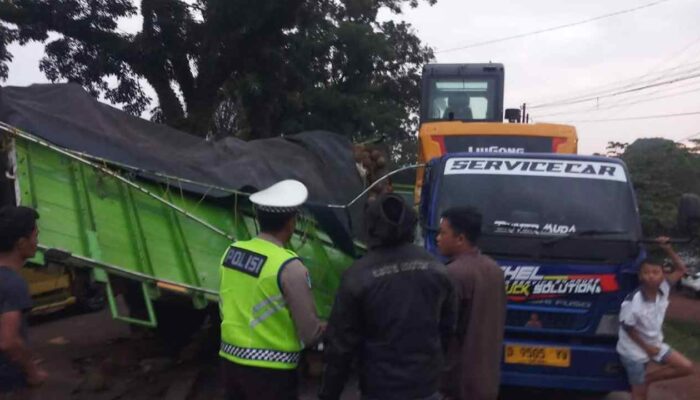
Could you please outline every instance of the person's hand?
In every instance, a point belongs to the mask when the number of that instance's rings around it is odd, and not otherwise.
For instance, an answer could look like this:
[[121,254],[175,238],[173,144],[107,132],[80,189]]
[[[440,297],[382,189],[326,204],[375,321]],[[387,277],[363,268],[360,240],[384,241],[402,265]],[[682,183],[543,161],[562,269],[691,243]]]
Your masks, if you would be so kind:
[[651,357],[654,357],[659,354],[660,350],[662,350],[658,347],[656,346],[648,345],[646,350],[647,354]]
[[670,238],[666,236],[661,236],[656,239],[656,241],[660,248],[664,250],[665,251],[671,251],[672,247],[670,242]]
[[48,377],[48,373],[44,370],[36,366],[31,373],[27,374],[26,380],[29,386],[40,386],[46,381]]

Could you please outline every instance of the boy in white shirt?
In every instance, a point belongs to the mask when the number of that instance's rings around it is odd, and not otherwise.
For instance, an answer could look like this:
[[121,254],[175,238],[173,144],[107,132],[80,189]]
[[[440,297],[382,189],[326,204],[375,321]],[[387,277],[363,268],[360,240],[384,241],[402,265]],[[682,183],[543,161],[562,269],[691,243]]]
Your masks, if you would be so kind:
[[[649,385],[654,382],[686,376],[693,373],[692,362],[663,342],[662,326],[668,304],[671,287],[687,273],[687,267],[670,245],[668,237],[658,237],[657,242],[671,259],[675,268],[671,273],[665,275],[661,265],[648,260],[643,262],[639,271],[639,288],[628,295],[621,306],[619,340],[617,346],[617,351],[626,370],[631,387],[633,400],[646,400]],[[662,368],[647,372],[647,367],[650,361],[661,364]]]

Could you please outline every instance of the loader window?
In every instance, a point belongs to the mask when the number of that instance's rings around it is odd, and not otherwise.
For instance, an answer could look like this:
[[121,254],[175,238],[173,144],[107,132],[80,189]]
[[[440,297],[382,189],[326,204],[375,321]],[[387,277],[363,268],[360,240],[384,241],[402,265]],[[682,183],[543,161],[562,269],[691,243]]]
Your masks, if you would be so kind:
[[475,121],[493,119],[495,110],[495,83],[491,80],[440,79],[436,79],[432,83],[430,89],[430,106],[429,115],[431,120],[452,120]]

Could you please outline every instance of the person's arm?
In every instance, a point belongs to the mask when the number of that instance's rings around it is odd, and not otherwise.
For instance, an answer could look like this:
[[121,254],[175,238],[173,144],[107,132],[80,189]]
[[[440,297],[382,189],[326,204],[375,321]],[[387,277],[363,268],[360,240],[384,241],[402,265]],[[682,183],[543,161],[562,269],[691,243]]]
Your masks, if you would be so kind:
[[649,344],[643,340],[635,328],[631,326],[623,325],[623,327],[630,338],[651,357],[655,356],[659,353],[660,349],[659,347]]
[[461,380],[462,356],[462,347],[468,327],[469,316],[471,309],[471,301],[473,293],[472,280],[462,267],[454,265],[447,265],[447,271],[453,285],[454,291],[455,321],[454,332],[447,343],[447,352],[440,385],[440,391],[446,399],[457,399],[461,397],[461,388],[460,384]]
[[442,306],[440,318],[440,324],[441,340],[444,354],[447,355],[449,351],[449,344],[455,335],[458,317],[458,296],[456,288],[456,284],[448,275],[445,286],[446,294],[445,300]]
[[320,400],[339,400],[345,384],[349,376],[353,359],[362,341],[363,324],[361,303],[351,281],[352,277],[348,275],[349,269],[343,276],[330,317],[325,339],[324,358],[325,364],[321,384],[318,395]]
[[34,363],[32,353],[26,345],[20,334],[22,319],[22,311],[10,311],[0,314],[0,351],[13,363],[21,368],[26,375],[27,382],[31,385],[39,385],[46,379],[47,374]]
[[282,271],[280,279],[283,295],[289,309],[299,337],[305,347],[311,347],[319,341],[325,329],[325,324],[319,320],[311,290],[311,285],[306,267],[298,260],[291,261]]
[[470,274],[465,274],[461,276],[453,275],[454,281],[457,288],[457,297],[459,313],[458,315],[456,329],[456,333],[461,343],[466,336],[469,329],[469,323],[471,316],[474,291],[474,277]]
[[674,250],[670,243],[670,238],[663,236],[656,239],[659,245],[666,253],[671,259],[674,266],[674,270],[670,273],[666,274],[666,278],[672,286],[679,281],[688,271],[688,269],[686,265],[680,257]]

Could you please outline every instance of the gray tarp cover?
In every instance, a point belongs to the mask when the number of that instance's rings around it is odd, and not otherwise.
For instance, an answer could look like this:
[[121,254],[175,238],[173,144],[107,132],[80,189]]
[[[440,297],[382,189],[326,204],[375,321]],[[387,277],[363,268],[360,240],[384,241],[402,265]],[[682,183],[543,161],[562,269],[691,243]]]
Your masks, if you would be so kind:
[[[340,247],[349,251],[349,228],[342,214],[317,205],[326,204],[346,204],[363,190],[363,183],[355,167],[350,141],[340,135],[325,131],[309,131],[290,136],[246,142],[232,137],[213,142],[158,124],[132,116],[116,108],[97,101],[76,84],[38,84],[27,87],[5,87],[0,89],[0,120],[8,124],[60,146],[149,171],[158,171],[170,175],[233,189],[263,189],[282,179],[296,179],[306,184],[310,192],[310,209]],[[208,189],[188,185],[187,190],[203,193]],[[210,191],[209,195],[224,196],[222,192]]]

